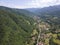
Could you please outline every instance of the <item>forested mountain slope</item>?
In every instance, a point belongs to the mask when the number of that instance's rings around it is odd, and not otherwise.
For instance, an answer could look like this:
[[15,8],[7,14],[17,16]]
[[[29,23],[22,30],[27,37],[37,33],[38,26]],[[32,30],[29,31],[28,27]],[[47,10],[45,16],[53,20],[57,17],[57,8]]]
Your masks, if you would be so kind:
[[34,20],[31,18],[21,13],[19,13],[16,11],[10,8],[4,7],[1,6],[0,9],[0,45],[26,45],[27,40],[28,41],[31,34],[33,30],[34,26],[33,23],[34,25]]

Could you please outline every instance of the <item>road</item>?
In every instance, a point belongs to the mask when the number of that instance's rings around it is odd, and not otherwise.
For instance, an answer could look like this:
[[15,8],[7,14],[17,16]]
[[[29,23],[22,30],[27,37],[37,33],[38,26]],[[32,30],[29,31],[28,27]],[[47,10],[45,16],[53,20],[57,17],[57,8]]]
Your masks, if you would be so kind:
[[[37,19],[37,25],[36,25],[38,28],[39,32],[36,45],[43,45],[43,42],[39,39],[41,39],[41,32],[42,30],[40,26],[40,21],[41,20]],[[39,40],[40,40],[40,41],[39,42]]]

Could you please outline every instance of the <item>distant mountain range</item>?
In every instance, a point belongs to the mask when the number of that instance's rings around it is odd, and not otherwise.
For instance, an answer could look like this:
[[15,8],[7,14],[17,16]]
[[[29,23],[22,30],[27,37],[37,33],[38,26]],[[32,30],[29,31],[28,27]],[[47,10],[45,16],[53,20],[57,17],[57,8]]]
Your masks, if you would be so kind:
[[[41,8],[33,8],[21,9],[10,8],[2,6],[0,6],[0,9],[6,10],[9,12],[10,11],[11,13],[10,9],[12,9],[12,11],[19,13],[21,13],[28,16],[32,16],[31,17],[35,15],[50,15],[59,16],[60,14],[60,5],[54,5],[56,6],[52,6]],[[9,9],[10,10],[8,10],[8,9]]]
[[56,6],[52,6],[41,8],[31,8],[26,10],[28,10],[35,13],[39,15],[45,15],[45,14],[58,16],[60,15],[60,5],[54,5]]

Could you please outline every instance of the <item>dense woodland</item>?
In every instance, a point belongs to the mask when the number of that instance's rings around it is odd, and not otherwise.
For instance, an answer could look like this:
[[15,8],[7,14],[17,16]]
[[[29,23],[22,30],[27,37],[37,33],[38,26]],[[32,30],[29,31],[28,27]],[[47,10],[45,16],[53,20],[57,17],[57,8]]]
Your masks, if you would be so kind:
[[29,17],[25,16],[24,14],[18,13],[14,11],[11,10],[13,9],[3,7],[1,8],[0,9],[0,45],[26,45],[26,41],[30,39],[27,38],[29,38],[32,31],[34,27],[33,22],[34,24],[34,20]]

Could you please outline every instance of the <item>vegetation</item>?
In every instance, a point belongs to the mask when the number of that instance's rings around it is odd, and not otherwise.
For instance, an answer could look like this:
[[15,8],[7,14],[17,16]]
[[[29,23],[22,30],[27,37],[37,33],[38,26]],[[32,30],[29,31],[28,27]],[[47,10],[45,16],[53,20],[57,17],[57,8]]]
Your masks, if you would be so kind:
[[[35,14],[24,9],[14,9],[6,7],[4,7],[0,6],[0,45],[36,45],[38,40],[38,43],[43,43],[45,45],[60,45],[59,41],[60,43],[60,16],[58,16],[54,15],[55,13],[54,14],[50,12],[50,13],[47,14],[47,10],[45,14],[45,11],[43,15],[41,15],[38,13],[39,14],[35,13]],[[57,9],[56,15],[58,11],[58,15],[60,14],[58,10]],[[39,32],[40,31],[42,32]]]
[[12,9],[4,7],[0,8],[0,45],[26,45],[26,42],[29,41],[29,37],[30,37],[32,32],[34,28],[34,24],[33,26],[34,20],[33,19],[29,17],[24,15],[25,14],[17,13],[16,11],[12,11]]

